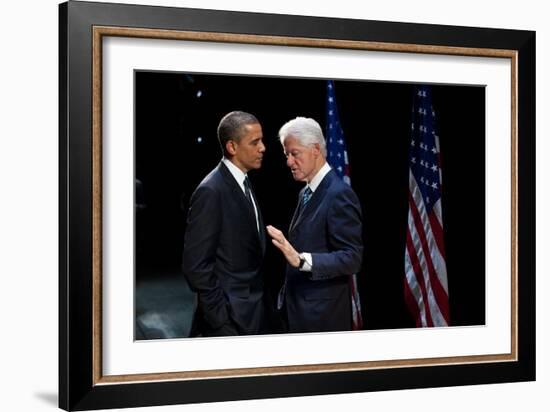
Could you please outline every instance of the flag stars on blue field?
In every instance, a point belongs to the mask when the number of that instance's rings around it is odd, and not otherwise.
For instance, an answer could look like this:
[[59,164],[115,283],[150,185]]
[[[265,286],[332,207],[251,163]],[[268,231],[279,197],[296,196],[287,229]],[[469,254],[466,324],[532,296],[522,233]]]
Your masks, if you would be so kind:
[[[438,168],[436,164],[433,164],[430,168],[430,162],[422,160],[420,161],[420,165],[426,168],[426,169],[430,169],[435,172],[436,170],[437,172]],[[412,158],[411,161],[412,163]],[[415,163],[414,161],[413,163]]]
[[438,190],[438,185],[437,181],[431,181],[423,176],[421,176],[420,179],[420,183],[428,189]]
[[435,129],[435,112],[431,103],[431,94],[427,87],[421,87],[415,94],[411,123],[411,139],[409,160],[411,171],[417,182],[426,207],[430,211],[433,206],[440,198],[440,183],[439,152],[436,142],[438,138]]
[[327,119],[327,142],[328,156],[327,161],[342,179],[349,173],[348,168],[349,168],[345,143],[342,128],[339,119],[338,111],[336,103],[334,85],[332,81],[327,81]]

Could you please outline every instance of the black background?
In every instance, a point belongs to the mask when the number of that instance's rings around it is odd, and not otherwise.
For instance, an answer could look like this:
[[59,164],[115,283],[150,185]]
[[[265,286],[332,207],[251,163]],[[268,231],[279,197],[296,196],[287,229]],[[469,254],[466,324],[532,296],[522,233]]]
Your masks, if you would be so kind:
[[[136,178],[142,182],[146,208],[138,213],[136,225],[138,278],[180,269],[187,208],[191,194],[202,179],[221,160],[221,150],[215,133],[221,116],[232,110],[243,110],[254,114],[262,124],[266,149],[262,168],[249,174],[266,222],[286,231],[294,209],[301,184],[294,182],[288,169],[277,136],[278,129],[287,121],[297,116],[313,117],[325,128],[326,104],[326,80],[138,71],[135,75],[135,156]],[[408,155],[413,84],[339,80],[335,84],[338,108],[349,155],[352,185],[362,203],[364,251],[363,268],[358,278],[365,330],[414,327],[414,321],[405,307],[403,287],[405,239],[408,208]],[[433,85],[433,102],[439,131],[443,174],[442,199],[451,319],[451,326],[485,324],[485,88],[469,86]],[[268,244],[265,275],[268,295],[274,297],[283,281],[284,263],[281,254]]]

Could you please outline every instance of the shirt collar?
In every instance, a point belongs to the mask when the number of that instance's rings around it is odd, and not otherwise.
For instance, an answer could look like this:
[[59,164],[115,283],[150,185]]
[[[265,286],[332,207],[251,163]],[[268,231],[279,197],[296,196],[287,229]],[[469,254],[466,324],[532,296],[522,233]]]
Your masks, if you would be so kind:
[[315,191],[325,176],[330,172],[331,168],[327,162],[325,162],[325,163],[322,167],[317,173],[308,185],[312,192],[316,192]]
[[244,173],[235,165],[228,159],[224,157],[222,161],[227,167],[239,185],[243,191],[245,191],[244,184],[244,179],[248,176]]

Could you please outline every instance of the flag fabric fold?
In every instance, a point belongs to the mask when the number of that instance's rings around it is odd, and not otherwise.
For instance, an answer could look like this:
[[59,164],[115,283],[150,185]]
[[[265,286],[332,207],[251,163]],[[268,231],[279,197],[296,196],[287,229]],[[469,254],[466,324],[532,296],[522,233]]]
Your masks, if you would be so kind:
[[[341,178],[349,185],[351,185],[349,163],[346,145],[344,138],[344,134],[341,126],[336,101],[334,83],[332,80],[327,80],[327,100],[326,127],[327,161],[337,174]],[[357,283],[357,273],[350,277],[350,283],[352,310],[352,330],[358,330],[362,329],[363,325],[360,300]]]
[[405,299],[410,312],[415,319],[417,327],[434,327],[450,325],[449,298],[443,229],[443,222],[441,198],[442,175],[439,138],[436,127],[436,114],[433,108],[431,90],[430,86],[415,86],[412,111],[411,134],[409,153],[409,183],[408,200],[409,208],[404,261],[405,277],[404,281]]

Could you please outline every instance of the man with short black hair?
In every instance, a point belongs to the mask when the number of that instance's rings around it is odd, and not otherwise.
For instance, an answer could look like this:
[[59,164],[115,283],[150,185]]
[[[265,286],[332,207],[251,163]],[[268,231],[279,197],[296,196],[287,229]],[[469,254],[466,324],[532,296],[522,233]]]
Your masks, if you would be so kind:
[[234,111],[223,117],[218,126],[218,137],[223,153],[223,160],[203,180],[196,189],[191,198],[184,244],[183,261],[183,270],[192,290],[197,293],[198,303],[192,334],[205,336],[219,336],[257,334],[264,332],[263,278],[260,270],[265,251],[265,230],[259,206],[247,176],[248,171],[260,168],[265,150],[261,126],[256,117],[246,112]]

